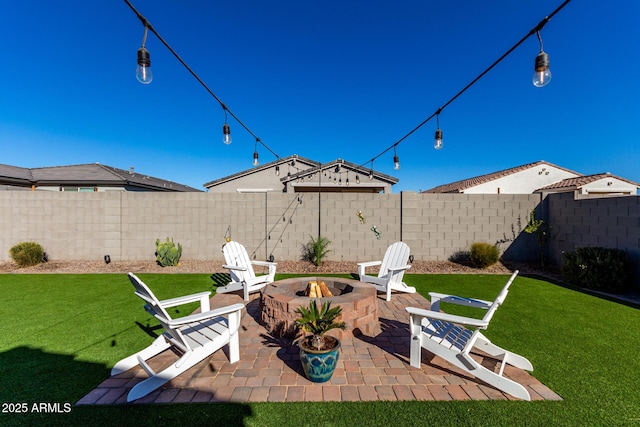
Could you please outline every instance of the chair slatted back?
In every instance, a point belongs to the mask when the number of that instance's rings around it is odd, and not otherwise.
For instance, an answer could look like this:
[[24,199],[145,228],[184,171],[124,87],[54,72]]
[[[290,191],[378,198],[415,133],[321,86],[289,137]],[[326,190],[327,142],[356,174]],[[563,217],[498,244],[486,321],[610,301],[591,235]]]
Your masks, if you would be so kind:
[[128,276],[135,289],[135,294],[146,302],[145,309],[147,311],[151,314],[160,322],[164,329],[166,336],[171,339],[171,342],[186,352],[190,347],[180,330],[170,327],[168,322],[172,319],[168,312],[160,304],[158,299],[146,284],[139,279],[134,273],[128,273]]
[[[405,242],[396,242],[388,247],[385,253],[378,275],[379,278],[385,277],[388,273],[390,267],[394,267],[407,265],[410,254],[410,248]],[[405,273],[402,270],[402,275]]]
[[232,281],[237,282],[245,282],[248,280],[255,278],[255,274],[253,270],[250,258],[244,246],[238,242],[230,241],[224,245],[223,252],[226,264],[238,267],[244,267],[248,269],[246,271],[230,270]]
[[507,296],[511,285],[519,272],[517,269],[511,276],[494,301],[492,305],[488,308],[487,312],[483,318],[484,321],[490,322],[491,319],[500,305],[502,305]]

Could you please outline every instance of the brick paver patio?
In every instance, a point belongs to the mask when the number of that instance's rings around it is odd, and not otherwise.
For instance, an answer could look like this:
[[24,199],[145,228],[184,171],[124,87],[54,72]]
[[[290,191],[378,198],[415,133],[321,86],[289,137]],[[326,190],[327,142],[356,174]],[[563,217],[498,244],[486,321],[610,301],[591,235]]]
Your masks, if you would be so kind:
[[[329,382],[322,384],[313,383],[306,379],[299,360],[298,348],[288,340],[270,337],[259,323],[260,311],[260,293],[254,293],[246,306],[240,330],[240,362],[230,364],[224,351],[219,351],[157,390],[132,403],[234,402],[346,401],[447,400],[515,400],[515,398],[485,384],[423,350],[422,365],[420,369],[409,366],[409,317],[404,307],[412,306],[429,308],[429,302],[419,294],[394,293],[390,302],[386,302],[382,294],[378,295],[378,311],[381,333],[373,337],[363,335],[343,340],[337,369]],[[77,405],[125,404],[128,391],[146,375],[139,367],[107,379],[79,401]],[[525,371],[506,366],[505,375],[525,386],[534,400],[562,400],[559,396]],[[243,301],[241,296],[231,293],[216,295],[210,300],[212,308]],[[160,369],[178,358],[172,352],[168,351],[150,360],[150,366]],[[497,370],[500,364],[491,358],[483,358],[483,365]],[[151,340],[141,332],[141,340]]]

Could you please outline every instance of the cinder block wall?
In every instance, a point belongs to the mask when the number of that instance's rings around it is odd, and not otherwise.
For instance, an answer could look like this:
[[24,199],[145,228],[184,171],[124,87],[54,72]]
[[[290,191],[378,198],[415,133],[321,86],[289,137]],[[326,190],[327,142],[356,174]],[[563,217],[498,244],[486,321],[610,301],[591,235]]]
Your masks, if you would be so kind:
[[544,202],[547,213],[548,222],[552,225],[552,239],[549,245],[549,256],[553,263],[562,265],[562,251],[572,251],[579,247],[597,246],[622,249],[627,251],[632,259],[635,271],[636,283],[640,283],[640,197],[583,198],[575,200],[572,193],[548,195]]
[[[51,259],[76,260],[100,260],[108,253],[113,260],[154,260],[155,239],[170,237],[183,245],[183,258],[198,260],[223,260],[221,249],[226,234],[230,233],[232,239],[242,242],[254,259],[266,259],[272,254],[276,260],[299,260],[302,245],[319,232],[333,242],[328,260],[358,261],[380,259],[389,244],[399,240],[407,241],[416,260],[445,260],[458,251],[465,250],[475,241],[497,242],[502,239],[501,247],[510,258],[535,258],[537,248],[533,245],[515,245],[529,213],[541,201],[537,195],[440,195],[411,193],[385,194],[331,193],[321,195],[310,193],[137,193],[115,192],[87,193],[0,191],[0,261],[9,261],[8,249],[18,242],[30,240],[41,242]],[[365,223],[355,214],[362,211]],[[379,231],[380,239],[372,230],[373,225]]]

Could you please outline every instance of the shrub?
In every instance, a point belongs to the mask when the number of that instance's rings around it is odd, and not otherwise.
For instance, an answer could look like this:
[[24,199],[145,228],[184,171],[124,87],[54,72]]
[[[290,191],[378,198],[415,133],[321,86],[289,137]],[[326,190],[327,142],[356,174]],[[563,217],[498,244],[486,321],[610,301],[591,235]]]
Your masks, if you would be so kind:
[[174,266],[178,265],[182,252],[182,246],[178,243],[177,248],[174,243],[172,238],[170,240],[168,236],[166,241],[161,243],[159,239],[156,240],[156,253],[157,261],[160,265],[164,267],[169,266]]
[[572,252],[563,252],[562,278],[568,283],[589,289],[612,293],[623,293],[631,287],[631,261],[625,250],[599,247],[581,247]]
[[12,247],[9,252],[12,259],[18,266],[23,267],[38,265],[43,261],[44,253],[42,246],[35,242],[21,242]]
[[485,268],[496,263],[499,258],[499,249],[497,245],[483,242],[476,242],[471,245],[470,258],[471,264],[476,268]]
[[545,221],[541,219],[536,219],[535,214],[535,210],[531,210],[528,222],[523,231],[529,234],[535,234],[537,238],[539,247],[539,252],[540,264],[541,268],[545,269],[544,256],[544,248],[545,246],[551,238],[551,226],[545,223]]
[[332,243],[329,239],[325,237],[320,236],[316,239],[310,236],[310,241],[302,247],[302,260],[308,261],[319,267],[324,259],[330,251],[327,247]]

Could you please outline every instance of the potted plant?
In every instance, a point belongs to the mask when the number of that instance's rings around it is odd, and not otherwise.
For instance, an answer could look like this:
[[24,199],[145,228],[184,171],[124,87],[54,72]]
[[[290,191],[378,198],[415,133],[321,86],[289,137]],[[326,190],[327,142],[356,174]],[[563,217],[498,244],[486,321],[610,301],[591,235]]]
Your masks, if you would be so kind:
[[315,299],[311,299],[309,308],[300,307],[295,311],[301,316],[295,322],[304,332],[309,332],[313,335],[303,336],[298,343],[300,350],[300,358],[305,373],[308,379],[314,382],[325,382],[330,379],[336,367],[339,356],[340,341],[334,337],[324,335],[331,329],[345,329],[345,323],[336,321],[337,317],[341,314],[341,306],[330,308],[331,301],[325,301],[319,311]]

